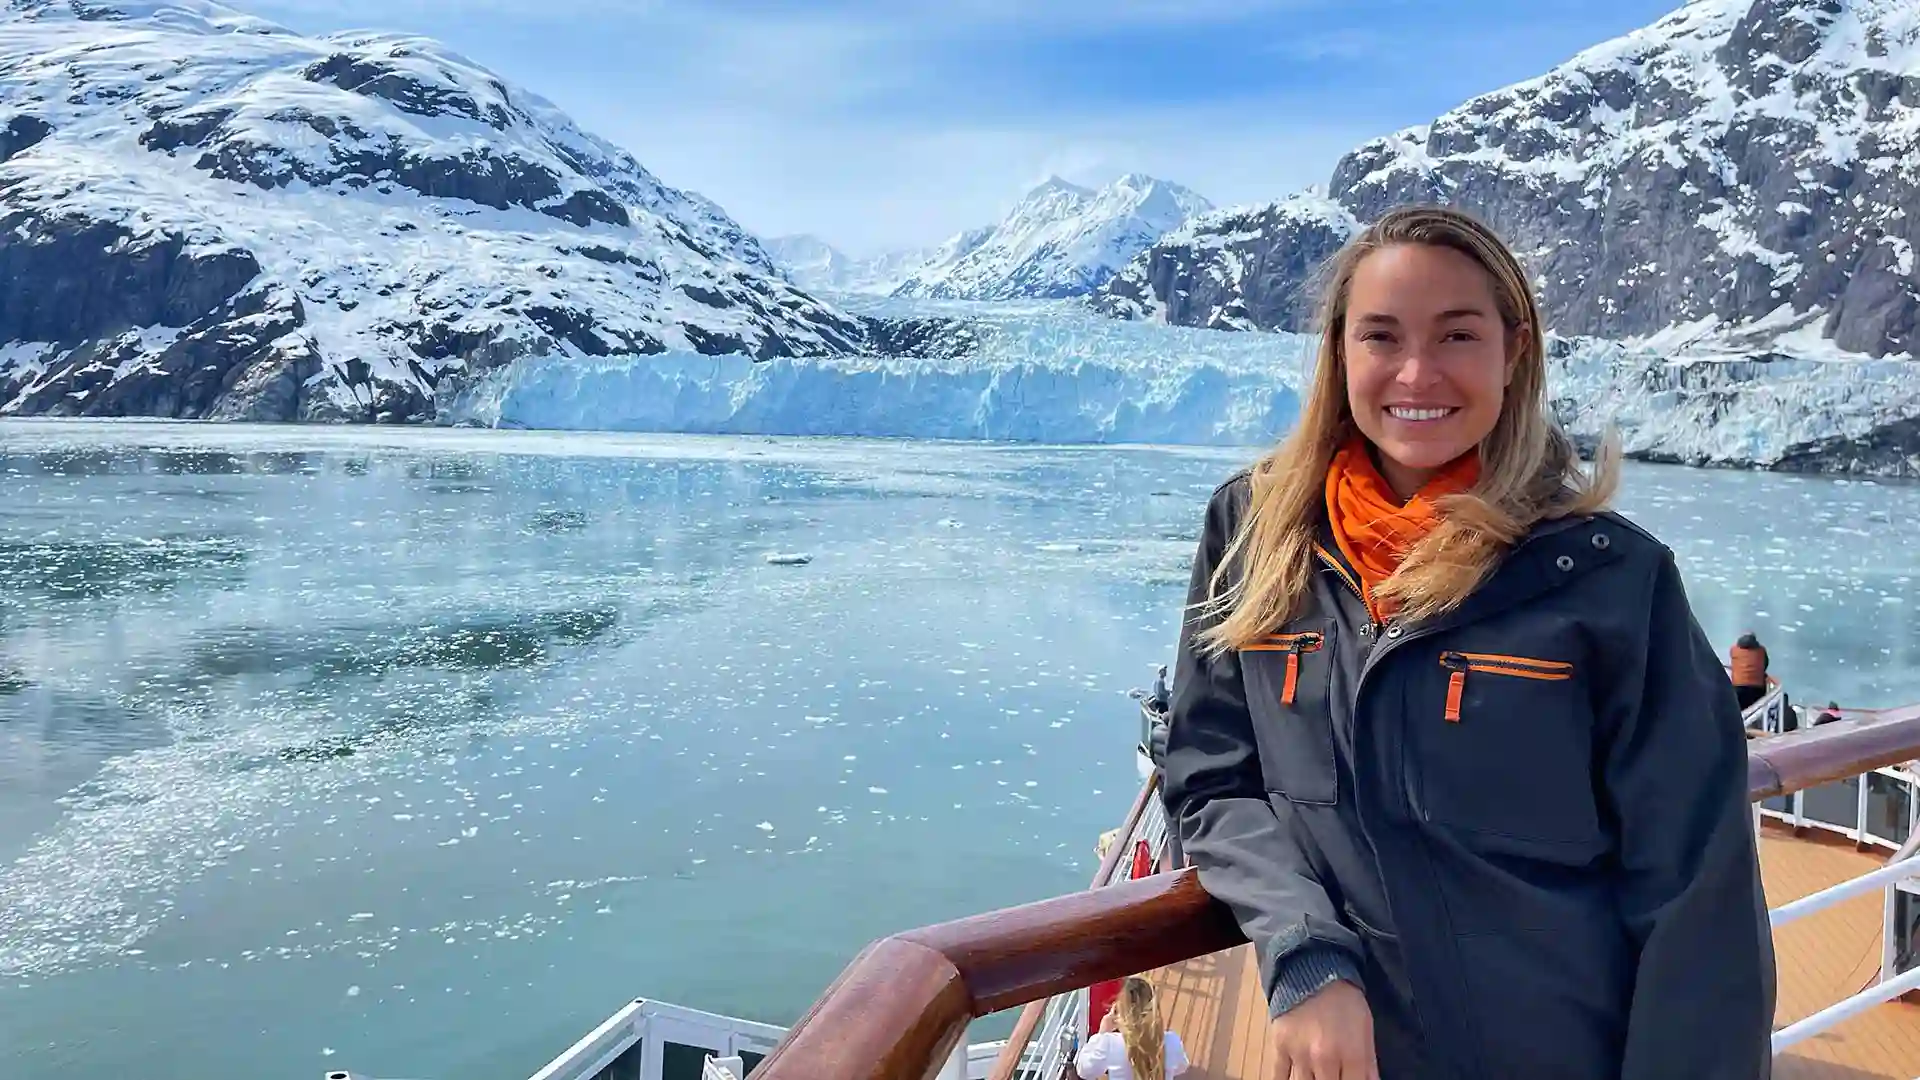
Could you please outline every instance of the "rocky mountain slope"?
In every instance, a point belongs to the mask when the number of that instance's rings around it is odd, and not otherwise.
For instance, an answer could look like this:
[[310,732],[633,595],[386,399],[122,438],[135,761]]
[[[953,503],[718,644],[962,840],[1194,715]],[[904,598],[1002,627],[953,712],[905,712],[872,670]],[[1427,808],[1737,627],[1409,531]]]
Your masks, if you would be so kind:
[[1100,290],[1093,303],[1106,314],[1206,326],[1300,330],[1311,271],[1357,225],[1404,201],[1448,202],[1476,211],[1512,241],[1534,270],[1555,331],[1750,356],[1755,349],[1900,357],[1920,350],[1920,0],[1694,0],[1653,25],[1584,52],[1540,78],[1477,97],[1430,123],[1369,142],[1341,159],[1324,194],[1205,216],[1146,250]]
[[982,300],[1051,299],[1089,294],[1161,236],[1212,206],[1204,198],[1179,185],[1137,174],[1127,174],[1097,192],[1053,177],[1029,191],[999,224],[956,235],[892,293],[903,298]]
[[1199,215],[1150,246],[1100,289],[1092,301],[1100,312],[1116,317],[1226,330],[1301,330],[1311,321],[1314,301],[1314,274],[1326,258],[1338,250],[1360,226],[1345,207],[1312,191],[1266,205],[1220,209]]
[[782,278],[759,243],[705,198],[664,185],[623,151],[579,129],[554,106],[425,39],[362,34],[309,38],[203,0],[5,0],[0,10],[0,413],[304,419],[410,419],[430,412],[436,387],[526,355],[576,357],[680,351],[777,356],[860,350],[872,325],[817,301]]

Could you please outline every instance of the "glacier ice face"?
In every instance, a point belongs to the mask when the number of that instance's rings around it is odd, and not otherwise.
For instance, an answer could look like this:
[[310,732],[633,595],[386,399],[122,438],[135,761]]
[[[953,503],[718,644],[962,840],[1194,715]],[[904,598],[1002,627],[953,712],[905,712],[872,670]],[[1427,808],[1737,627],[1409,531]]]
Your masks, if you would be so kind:
[[1920,434],[1911,418],[1920,415],[1920,386],[1911,364],[1900,360],[1844,359],[1777,352],[1747,355],[1706,353],[1674,356],[1641,346],[1590,339],[1554,339],[1549,364],[1549,390],[1557,417],[1575,435],[1595,439],[1612,423],[1630,457],[1698,465],[1753,466],[1785,470],[1920,477]]
[[868,315],[962,318],[978,343],[962,358],[783,358],[757,363],[742,357],[701,357],[684,353],[566,361],[527,357],[445,397],[438,412],[441,422],[487,426],[703,433],[831,435],[1084,443],[1143,442],[1194,445],[1249,445],[1270,441],[1295,423],[1301,372],[1312,363],[1309,340],[1291,335],[1239,335],[1115,322],[1066,304],[991,305],[882,303],[867,304]]
[[[868,316],[951,321],[974,337],[971,351],[956,357],[779,359],[766,362],[678,353],[585,360],[524,358],[444,398],[440,422],[482,426],[733,434],[830,435],[1084,443],[1144,442],[1192,445],[1260,445],[1272,442],[1296,422],[1318,339],[1294,333],[1231,333],[1104,319],[1072,303],[979,304],[847,298]],[[1594,442],[1613,425],[1631,457],[1693,464],[1920,476],[1920,438],[1904,418],[1920,413],[1920,385],[1901,362],[1772,354],[1766,357],[1666,353],[1616,342],[1550,337],[1549,393],[1555,413],[1577,438]]]

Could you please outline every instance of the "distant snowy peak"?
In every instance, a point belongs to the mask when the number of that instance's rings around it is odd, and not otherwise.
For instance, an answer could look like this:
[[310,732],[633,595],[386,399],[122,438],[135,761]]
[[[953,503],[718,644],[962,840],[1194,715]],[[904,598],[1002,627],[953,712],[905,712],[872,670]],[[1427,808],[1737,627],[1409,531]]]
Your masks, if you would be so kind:
[[[1756,326],[1814,326],[1826,347],[1860,355],[1920,354],[1920,281],[1914,248],[1920,244],[1920,0],[1695,0],[1650,26],[1587,50],[1547,74],[1470,100],[1430,123],[1369,142],[1343,157],[1330,180],[1329,197],[1361,223],[1405,202],[1448,202],[1478,212],[1513,242],[1533,268],[1556,330],[1612,338],[1644,337],[1678,326],[1740,334]],[[1221,294],[1207,304],[1187,304],[1181,316],[1204,325],[1227,303],[1276,314],[1286,309],[1266,296]],[[1172,314],[1177,305],[1120,292],[1098,301],[1107,311]],[[1248,278],[1250,290],[1299,291],[1300,280],[1284,275]],[[1148,274],[1143,266],[1123,275],[1127,290]],[[1304,252],[1317,241],[1304,232],[1296,243]],[[1162,269],[1157,280],[1170,283],[1182,275]]]
[[895,291],[896,296],[938,299],[997,300],[1078,296],[1091,292],[1162,235],[1212,207],[1204,198],[1179,185],[1138,174],[1128,174],[1095,191],[1052,176],[1028,192],[998,225],[957,235]]
[[554,105],[427,39],[364,32],[310,38],[202,0],[8,0],[0,12],[0,412],[295,418],[424,416],[441,382],[525,355],[572,357],[681,350],[762,356],[858,350],[866,327],[785,282],[760,244],[707,198],[664,185],[622,150],[581,130]]
[[851,257],[819,237],[802,234],[767,239],[762,243],[778,268],[794,283],[810,291],[862,293],[888,295],[915,271],[937,255],[937,251],[926,249],[893,251],[866,258]]

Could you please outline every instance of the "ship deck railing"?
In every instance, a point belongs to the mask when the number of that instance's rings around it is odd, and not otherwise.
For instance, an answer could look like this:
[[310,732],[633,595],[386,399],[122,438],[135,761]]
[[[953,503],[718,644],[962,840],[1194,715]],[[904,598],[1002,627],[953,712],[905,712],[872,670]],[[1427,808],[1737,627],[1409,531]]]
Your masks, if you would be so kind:
[[[1088,987],[1080,987],[1044,1000],[1028,1003],[1017,1018],[1014,1029],[989,1074],[989,1080],[1007,1080],[1057,1075],[1058,1067],[1071,1056],[1073,1047],[1086,1041],[1089,999]],[[1090,888],[1097,889],[1130,879],[1136,851],[1144,844],[1149,866],[1163,868],[1170,826],[1159,792],[1161,776],[1156,769],[1143,785],[1122,826],[1109,835],[1111,845],[1104,852]]]
[[1854,897],[1877,891],[1883,893],[1882,954],[1878,977],[1857,993],[1774,1032],[1772,1039],[1772,1051],[1777,1055],[1796,1044],[1823,1033],[1865,1011],[1920,989],[1920,965],[1904,971],[1896,971],[1897,909],[1898,887],[1920,875],[1920,863],[1912,858],[1920,844],[1920,834],[1914,834],[1901,844],[1887,865],[1770,910],[1770,926],[1774,931],[1796,920],[1822,912]]
[[[754,1072],[755,1080],[927,1080],[949,1056],[976,1018],[1042,1002],[1040,1009],[1025,1009],[992,1075],[1057,1080],[1068,1067],[1057,1045],[1035,1037],[1055,1010],[1072,1017],[1072,995],[1090,986],[1223,951],[1247,943],[1228,909],[1206,893],[1192,868],[1172,868],[1132,881],[1115,876],[1131,845],[1117,842],[1102,861],[1100,885],[1085,891],[908,931],[874,942],[857,956]],[[1792,807],[1797,793],[1858,784],[1848,824],[1824,820],[1805,798],[1798,801],[1804,826],[1852,836],[1858,846],[1903,846],[1913,833],[1915,787],[1904,765],[1920,757],[1920,707],[1854,714],[1841,721],[1758,738],[1749,744],[1749,787],[1758,826],[1771,805]],[[1887,964],[1879,981],[1861,993],[1777,1032],[1776,1039],[1800,1039],[1920,985]],[[1883,776],[1900,787],[1901,836],[1862,814],[1858,790],[1865,788],[1871,809],[1877,784],[1870,777]],[[1123,836],[1133,836],[1149,805],[1157,803],[1157,775],[1144,783]],[[1885,889],[1890,913],[1906,873],[1890,872],[1851,889]],[[1788,905],[1794,919],[1820,908]]]

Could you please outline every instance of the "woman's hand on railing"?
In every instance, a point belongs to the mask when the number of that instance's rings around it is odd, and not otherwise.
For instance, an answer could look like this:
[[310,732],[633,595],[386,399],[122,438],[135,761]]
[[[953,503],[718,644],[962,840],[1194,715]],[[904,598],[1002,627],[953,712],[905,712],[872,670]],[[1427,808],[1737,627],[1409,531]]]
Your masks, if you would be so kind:
[[1349,982],[1335,981],[1271,1022],[1270,1031],[1275,1056],[1270,1080],[1379,1080],[1374,1045],[1373,1024],[1370,1010],[1361,991]]

